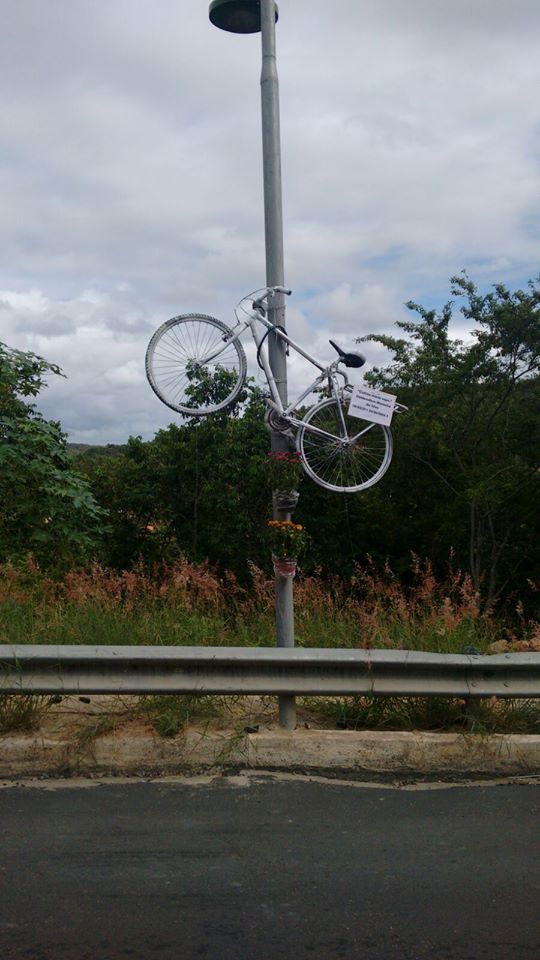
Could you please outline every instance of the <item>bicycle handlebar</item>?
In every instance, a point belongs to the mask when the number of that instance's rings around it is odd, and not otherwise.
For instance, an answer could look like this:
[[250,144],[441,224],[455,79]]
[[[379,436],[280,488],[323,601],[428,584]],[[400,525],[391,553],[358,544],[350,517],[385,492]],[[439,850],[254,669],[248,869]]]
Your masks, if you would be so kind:
[[[253,309],[265,311],[263,304],[269,296],[277,293],[281,293],[288,296],[292,294],[292,290],[281,286],[275,286],[271,287],[267,287],[263,295],[253,301]],[[267,303],[266,307],[268,307]]]

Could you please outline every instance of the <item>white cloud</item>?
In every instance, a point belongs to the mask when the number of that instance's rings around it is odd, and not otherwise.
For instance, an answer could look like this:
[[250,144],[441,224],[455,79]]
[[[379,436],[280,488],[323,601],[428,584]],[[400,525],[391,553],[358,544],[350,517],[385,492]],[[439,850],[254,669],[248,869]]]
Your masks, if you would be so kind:
[[[69,380],[53,380],[41,404],[77,439],[123,440],[130,432],[149,436],[174,416],[152,395],[144,380],[144,351],[151,331],[170,315],[197,310],[232,320],[232,307],[242,294],[265,281],[259,98],[260,38],[234,36],[210,27],[202,0],[117,0],[97,6],[61,0],[4,0],[5,40],[0,75],[3,140],[0,183],[3,217],[0,283],[0,338],[19,348],[33,349],[64,367]],[[289,329],[294,336],[329,359],[328,336],[347,341],[374,330],[391,330],[407,299],[440,304],[448,298],[448,277],[464,267],[484,286],[497,281],[521,283],[538,272],[540,123],[537,92],[540,78],[537,44],[540,10],[536,0],[440,0],[366,0],[288,2],[281,5],[278,40],[282,122],[286,276],[296,295],[290,302]],[[299,369],[292,363],[291,379],[298,383]]]

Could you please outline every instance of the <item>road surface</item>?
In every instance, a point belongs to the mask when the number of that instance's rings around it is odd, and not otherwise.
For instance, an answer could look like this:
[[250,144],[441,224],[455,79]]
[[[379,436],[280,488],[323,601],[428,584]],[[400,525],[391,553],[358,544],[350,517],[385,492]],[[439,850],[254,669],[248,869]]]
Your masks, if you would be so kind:
[[0,956],[2,960],[186,960],[197,957],[221,960],[355,960],[538,960],[540,953],[540,784],[424,788],[402,790],[259,776],[185,782],[179,781],[78,783],[70,782],[0,788]]

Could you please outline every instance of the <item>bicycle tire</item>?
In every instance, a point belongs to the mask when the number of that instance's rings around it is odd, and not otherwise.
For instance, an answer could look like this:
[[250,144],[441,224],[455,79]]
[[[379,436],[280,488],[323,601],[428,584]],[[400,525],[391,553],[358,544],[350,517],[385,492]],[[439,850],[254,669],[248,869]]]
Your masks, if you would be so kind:
[[[319,485],[327,490],[343,493],[354,493],[367,489],[379,481],[386,472],[391,462],[393,449],[392,434],[388,427],[362,420],[348,415],[348,404],[342,401],[341,406],[348,432],[352,435],[364,432],[350,447],[341,444],[341,423],[337,400],[326,399],[310,409],[304,417],[297,435],[297,447],[300,454],[305,472]],[[323,430],[332,436],[324,437],[309,431],[310,426]]]
[[153,335],[148,345],[145,360],[146,375],[151,387],[160,400],[172,409],[183,414],[197,417],[209,415],[225,409],[236,400],[245,382],[247,367],[244,349],[237,340],[226,346],[222,354],[209,364],[197,367],[198,363],[224,342],[226,335],[232,335],[231,329],[223,322],[210,316],[199,314],[188,314],[175,317],[165,322]]

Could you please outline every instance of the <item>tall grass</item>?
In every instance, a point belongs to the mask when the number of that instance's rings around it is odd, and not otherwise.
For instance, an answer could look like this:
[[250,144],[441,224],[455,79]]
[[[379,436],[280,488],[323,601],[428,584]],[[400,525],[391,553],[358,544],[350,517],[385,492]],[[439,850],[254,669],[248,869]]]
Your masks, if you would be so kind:
[[57,700],[56,696],[32,695],[5,695],[0,692],[0,734],[8,732],[21,731],[28,732],[39,728],[43,718]]
[[[206,563],[196,564],[183,557],[174,563],[120,572],[95,565],[88,569],[71,571],[58,580],[42,574],[31,559],[23,566],[0,566],[0,643],[229,645],[269,646],[275,643],[274,612],[274,581],[265,572],[251,564],[249,586],[241,586],[231,572],[221,576]],[[436,579],[430,563],[413,556],[406,586],[387,565],[379,570],[369,557],[364,565],[357,565],[348,580],[322,576],[321,572],[297,577],[295,588],[296,644],[302,646],[376,648],[384,647],[458,653],[473,645],[479,652],[512,649],[540,649],[540,625],[524,621],[519,606],[513,624],[504,624],[492,613],[483,613],[469,576],[449,565],[446,578]]]

